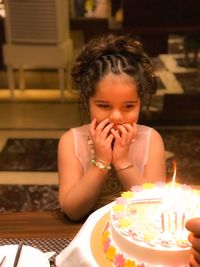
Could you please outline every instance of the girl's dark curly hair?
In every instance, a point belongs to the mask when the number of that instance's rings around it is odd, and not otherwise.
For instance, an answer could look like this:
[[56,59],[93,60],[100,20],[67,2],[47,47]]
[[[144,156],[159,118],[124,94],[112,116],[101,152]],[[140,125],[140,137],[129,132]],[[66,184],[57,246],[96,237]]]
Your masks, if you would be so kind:
[[115,74],[125,73],[132,77],[137,85],[138,93],[140,97],[142,105],[148,107],[150,104],[152,94],[156,93],[157,86],[156,77],[153,71],[150,59],[144,51],[141,43],[129,36],[124,36],[109,35],[93,39],[83,47],[82,51],[76,61],[71,73],[74,80],[80,93],[81,100],[84,107],[88,109],[88,101],[90,97],[95,95],[96,84],[109,72],[113,72]]

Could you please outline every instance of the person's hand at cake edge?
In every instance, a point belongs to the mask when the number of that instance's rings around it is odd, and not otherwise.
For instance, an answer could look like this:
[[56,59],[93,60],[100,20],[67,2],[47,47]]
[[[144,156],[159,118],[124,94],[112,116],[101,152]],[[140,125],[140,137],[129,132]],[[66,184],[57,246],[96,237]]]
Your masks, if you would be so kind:
[[190,262],[189,262],[191,267],[200,267],[200,217],[198,218],[193,218],[187,221],[185,227],[186,225],[187,230],[188,230],[191,232],[188,237],[188,239],[192,245],[191,252]]

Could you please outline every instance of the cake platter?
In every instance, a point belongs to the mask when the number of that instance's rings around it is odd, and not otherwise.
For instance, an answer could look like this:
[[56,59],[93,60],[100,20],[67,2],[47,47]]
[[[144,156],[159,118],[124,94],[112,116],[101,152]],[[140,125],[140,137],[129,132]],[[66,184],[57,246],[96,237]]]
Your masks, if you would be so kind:
[[91,234],[90,245],[92,253],[96,261],[99,265],[100,266],[108,267],[112,267],[113,266],[111,262],[106,258],[104,253],[103,251],[103,247],[101,243],[101,239],[102,231],[105,226],[106,223],[109,219],[109,212],[106,213],[106,214],[101,217],[94,227],[92,232]]

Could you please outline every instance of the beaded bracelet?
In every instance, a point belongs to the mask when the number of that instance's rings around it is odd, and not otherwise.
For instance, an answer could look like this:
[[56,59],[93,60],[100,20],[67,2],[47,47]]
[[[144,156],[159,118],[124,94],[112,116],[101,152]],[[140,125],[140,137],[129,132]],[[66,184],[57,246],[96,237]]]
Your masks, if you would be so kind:
[[104,164],[106,163],[100,160],[98,160],[92,159],[92,164],[96,167],[100,169],[111,170],[111,168],[112,168],[110,164]]
[[120,172],[120,171],[128,169],[133,167],[133,166],[132,162],[131,164],[129,164],[116,170],[116,172]]

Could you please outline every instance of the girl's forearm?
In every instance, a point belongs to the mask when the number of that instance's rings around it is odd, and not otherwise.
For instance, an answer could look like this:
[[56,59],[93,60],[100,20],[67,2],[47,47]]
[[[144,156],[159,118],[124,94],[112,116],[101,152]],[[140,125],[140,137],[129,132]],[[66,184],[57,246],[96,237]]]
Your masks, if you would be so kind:
[[135,165],[129,164],[123,168],[116,170],[116,173],[118,178],[124,189],[124,190],[128,190],[132,187],[130,186],[139,185],[145,182],[145,179],[140,175],[139,171]]
[[156,172],[155,171],[149,172],[151,171],[145,171],[145,167],[144,169],[144,173],[145,174],[141,175],[137,167],[131,164],[130,164],[117,171],[117,175],[122,185],[125,190],[129,190],[132,186],[136,185],[140,185],[146,183],[166,182],[166,178],[165,169],[163,165],[163,171],[162,169]]
[[95,204],[101,192],[101,191],[106,179],[108,171],[100,169],[94,166],[91,166],[85,174],[76,185],[74,185],[68,193],[66,193],[61,205],[63,210],[70,219],[75,220],[81,219],[84,215],[88,214],[89,212]]

